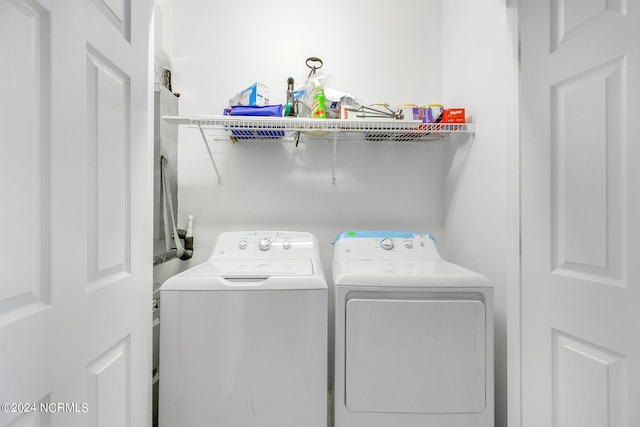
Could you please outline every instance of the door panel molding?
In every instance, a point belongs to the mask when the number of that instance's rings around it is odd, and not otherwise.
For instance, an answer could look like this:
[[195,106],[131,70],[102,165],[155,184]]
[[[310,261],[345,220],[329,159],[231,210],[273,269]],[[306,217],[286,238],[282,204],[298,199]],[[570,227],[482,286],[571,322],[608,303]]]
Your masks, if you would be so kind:
[[625,213],[624,148],[626,141],[623,130],[626,123],[627,111],[624,103],[626,91],[626,57],[620,57],[594,68],[580,73],[552,86],[551,104],[552,118],[552,137],[551,141],[552,169],[553,252],[552,269],[554,273],[574,277],[579,277],[609,285],[625,286],[626,257],[625,242],[627,231]]
[[554,359],[553,363],[554,417],[555,426],[580,426],[584,427],[611,426],[621,426],[628,398],[626,393],[625,381],[627,374],[627,358],[623,355],[553,328],[553,337]]
[[96,427],[109,425],[127,427],[131,426],[130,409],[130,386],[131,382],[130,375],[130,339],[128,335],[106,351],[87,366],[88,407],[92,409],[89,413],[89,426]]
[[596,0],[552,0],[552,24],[551,42],[552,40],[551,52],[557,50],[562,44],[571,40],[579,38],[599,27],[608,23],[620,16],[626,15],[627,7],[627,0],[610,0],[606,1]]
[[87,269],[88,279],[88,289],[123,279],[130,275],[131,256],[130,241],[130,162],[129,158],[130,146],[130,77],[94,48],[87,44],[87,122],[88,134],[87,147],[88,175],[87,179],[88,211]]
[[105,18],[107,20],[119,31],[127,42],[131,42],[131,0],[87,0],[97,8]]
[[[36,310],[49,303],[48,258],[48,232],[49,228],[48,199],[48,119],[49,115],[50,45],[49,14],[39,3],[29,0],[0,0],[0,56],[12,63],[11,67],[4,66],[0,68],[0,81],[12,83],[4,85],[0,108],[3,119],[0,123],[0,133],[7,144],[3,146],[4,153],[0,162],[0,182],[6,183],[3,187],[3,208],[0,213],[0,222],[5,228],[20,232],[0,245],[0,259],[9,260],[20,255],[22,263],[3,262],[0,272],[0,322],[12,320]],[[15,104],[15,99],[20,99],[21,103]],[[22,185],[10,185],[17,181]]]

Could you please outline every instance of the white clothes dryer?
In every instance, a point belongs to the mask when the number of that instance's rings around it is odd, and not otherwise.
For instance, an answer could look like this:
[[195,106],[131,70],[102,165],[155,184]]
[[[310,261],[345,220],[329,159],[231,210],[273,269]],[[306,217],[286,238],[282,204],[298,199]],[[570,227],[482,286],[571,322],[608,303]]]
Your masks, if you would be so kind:
[[246,231],[222,233],[217,239],[213,253],[208,261],[167,280],[161,288],[160,377],[159,427],[245,426],[327,427],[327,286],[322,267],[316,238],[309,233],[285,231]]
[[343,232],[334,243],[333,277],[336,288],[334,410],[334,427],[494,427],[493,311],[493,288],[485,277],[442,259],[432,236],[426,233],[387,231]]

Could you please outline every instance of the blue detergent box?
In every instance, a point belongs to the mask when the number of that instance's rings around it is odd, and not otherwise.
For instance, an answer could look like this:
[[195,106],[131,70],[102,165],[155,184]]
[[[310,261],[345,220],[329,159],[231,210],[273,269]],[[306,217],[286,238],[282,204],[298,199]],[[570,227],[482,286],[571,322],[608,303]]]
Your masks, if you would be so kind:
[[269,88],[265,85],[259,82],[257,82],[237,93],[234,97],[229,100],[229,106],[264,106],[269,105]]

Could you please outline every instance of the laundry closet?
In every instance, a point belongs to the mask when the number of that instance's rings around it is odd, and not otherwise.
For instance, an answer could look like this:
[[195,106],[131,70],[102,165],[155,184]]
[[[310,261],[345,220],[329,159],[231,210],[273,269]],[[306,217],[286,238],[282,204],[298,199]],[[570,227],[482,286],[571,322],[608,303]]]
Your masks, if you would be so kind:
[[[288,77],[293,77],[298,86],[311,74],[304,61],[309,57],[321,58],[325,87],[345,92],[367,105],[386,104],[390,106],[440,104],[448,108],[464,108],[470,130],[422,141],[372,140],[365,136],[334,139],[334,133],[268,140],[212,137],[209,129],[187,124],[174,125],[177,132],[176,161],[168,167],[176,179],[172,187],[177,228],[187,229],[187,216],[193,216],[194,256],[187,261],[175,260],[154,267],[154,282],[161,283],[170,276],[207,260],[220,233],[243,230],[301,230],[317,236],[329,292],[329,355],[333,352],[334,289],[330,279],[335,237],[341,232],[363,230],[398,230],[427,232],[433,236],[443,257],[486,276],[494,287],[495,325],[495,425],[506,426],[506,290],[510,218],[507,213],[509,186],[507,161],[517,140],[507,118],[516,119],[512,106],[517,80],[507,6],[491,1],[459,1],[453,2],[402,0],[392,4],[360,1],[312,3],[189,0],[156,2],[156,88],[159,92],[169,71],[178,112],[168,115],[189,118],[222,114],[235,93],[258,81],[269,88],[270,104],[285,104]],[[333,388],[333,361],[329,361],[329,389]]]
[[[199,404],[197,425],[209,424],[206,393],[182,392],[186,379],[209,392],[233,391],[233,402],[215,401],[219,410],[252,423],[282,414],[276,384],[301,402],[298,413],[338,427],[479,426],[518,427],[640,425],[639,384],[640,264],[639,130],[634,119],[640,112],[640,0],[479,0],[368,2],[361,0],[321,3],[247,0],[0,0],[0,80],[6,83],[0,103],[4,208],[0,215],[10,237],[0,253],[0,404],[0,425],[156,425],[160,385],[174,393],[162,408],[176,413]],[[267,85],[271,104],[286,105],[291,90],[313,75],[310,62],[323,77],[324,94],[346,93],[366,109],[395,117],[384,125],[339,119],[267,118],[238,126],[237,118],[223,115],[235,95],[254,84]],[[423,120],[441,106],[466,115],[460,124]],[[189,373],[162,367],[161,349],[180,347],[163,362],[188,368]],[[435,342],[449,346],[434,359],[420,357]],[[175,344],[181,336],[196,348],[206,334],[206,353]],[[299,353],[313,355],[319,369],[310,369]],[[261,374],[267,374],[256,395],[251,387]],[[210,369],[221,381],[210,381],[201,368]],[[206,364],[223,354],[228,364]],[[264,318],[286,319],[274,328]],[[292,393],[301,388],[320,397]],[[182,298],[189,291],[214,291]]]

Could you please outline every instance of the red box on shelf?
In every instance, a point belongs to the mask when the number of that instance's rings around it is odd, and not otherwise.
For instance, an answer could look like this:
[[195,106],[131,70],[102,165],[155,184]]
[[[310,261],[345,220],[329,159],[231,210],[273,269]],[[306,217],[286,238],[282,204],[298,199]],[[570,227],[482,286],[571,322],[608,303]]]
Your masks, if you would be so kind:
[[450,108],[443,111],[442,119],[442,123],[466,123],[465,112],[465,108]]

